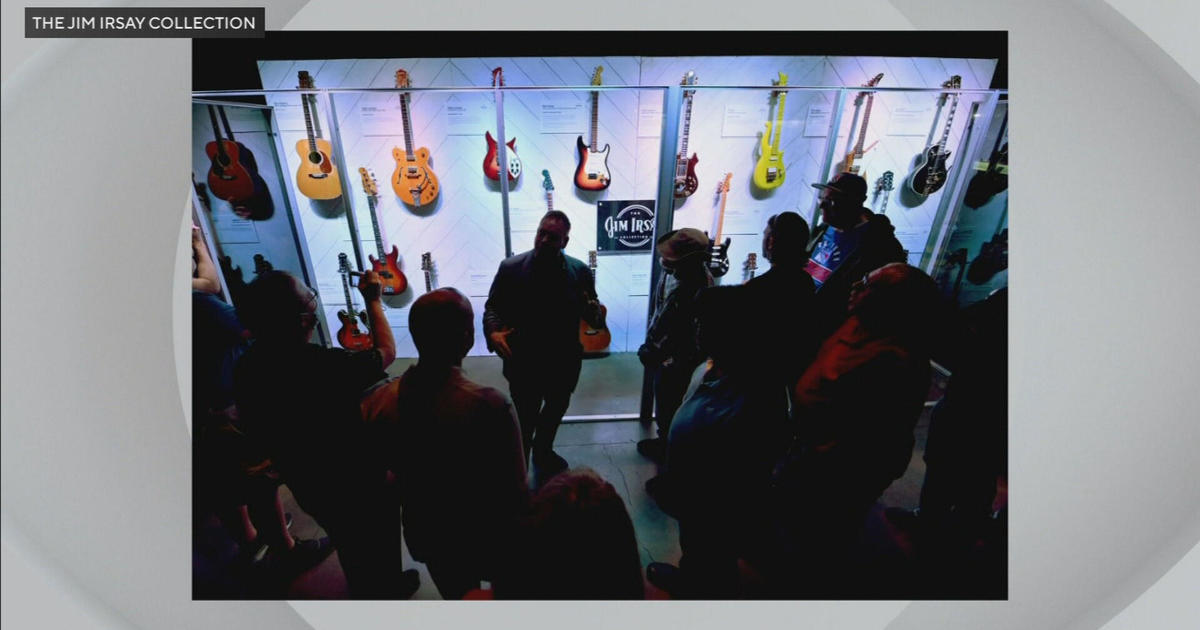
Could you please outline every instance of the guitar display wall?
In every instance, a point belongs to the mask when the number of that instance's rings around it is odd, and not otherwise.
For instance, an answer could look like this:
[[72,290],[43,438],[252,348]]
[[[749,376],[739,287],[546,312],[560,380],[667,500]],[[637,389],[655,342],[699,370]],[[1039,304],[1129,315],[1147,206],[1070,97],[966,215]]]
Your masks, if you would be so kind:
[[[491,87],[492,69],[502,65],[507,86],[586,86],[596,66],[603,66],[603,86],[676,85],[687,71],[694,70],[702,86],[767,85],[780,71],[789,75],[789,85],[859,85],[878,72],[885,75],[879,86],[938,87],[952,74],[962,75],[962,88],[987,88],[995,68],[995,60],[817,57],[662,57],[455,58],[265,61],[259,63],[264,90],[295,88],[297,70],[310,71],[318,88],[394,88],[394,71],[406,68],[414,87]],[[535,224],[545,209],[540,170],[549,169],[556,187],[555,206],[572,217],[573,226],[568,253],[584,261],[595,246],[595,202],[604,199],[654,199],[658,188],[662,90],[601,90],[599,101],[599,144],[612,146],[608,162],[613,181],[607,190],[589,194],[572,187],[576,136],[589,140],[590,91],[510,91],[505,93],[505,136],[515,139],[525,172],[509,187],[513,252],[530,248]],[[415,143],[429,148],[442,191],[430,207],[410,208],[385,190],[378,207],[385,248],[400,247],[402,269],[411,277],[420,277],[420,254],[432,252],[436,286],[454,286],[470,296],[478,316],[494,271],[505,253],[499,184],[485,178],[479,164],[486,150],[484,131],[495,133],[495,106],[492,92],[413,92],[410,106]],[[733,239],[730,254],[734,269],[723,282],[736,282],[746,253],[759,251],[761,227],[770,214],[791,209],[809,218],[817,192],[808,185],[821,180],[828,120],[818,136],[805,134],[811,107],[831,108],[836,92],[791,91],[787,99],[781,145],[788,169],[784,184],[765,194],[749,183],[770,98],[767,90],[697,90],[688,151],[698,153],[698,191],[678,206],[674,225],[709,229],[716,206],[715,188],[726,171],[734,173],[724,232]],[[390,149],[405,146],[394,93],[333,93],[351,197],[364,253],[375,251],[366,199],[353,174],[361,165],[372,169],[383,178],[395,168]],[[901,181],[924,146],[934,111],[935,94],[877,93],[866,144],[879,143],[861,159],[870,186],[887,169]],[[650,255],[599,256],[597,290],[608,309],[613,351],[633,351],[644,338],[649,288]],[[293,193],[329,322],[342,307],[336,254],[351,251],[342,199],[318,203]],[[902,204],[898,185],[886,211],[915,264],[925,247],[943,189],[915,207]],[[286,148],[305,136],[303,116],[295,93],[268,94]],[[425,289],[416,281],[407,294],[390,300],[388,313],[401,356],[416,356],[407,329],[407,305]],[[543,108],[568,111],[579,106],[584,126],[552,134],[543,128]],[[848,148],[853,98],[849,93],[834,161]],[[967,119],[968,103],[962,102],[948,145],[956,150]],[[317,114],[324,137],[332,137],[327,108],[321,99]],[[301,156],[285,150],[283,170],[290,178]],[[480,329],[472,354],[486,354]],[[909,135],[889,135],[908,118]],[[197,121],[196,140],[204,139],[207,121]],[[914,110],[924,117],[913,133]]]

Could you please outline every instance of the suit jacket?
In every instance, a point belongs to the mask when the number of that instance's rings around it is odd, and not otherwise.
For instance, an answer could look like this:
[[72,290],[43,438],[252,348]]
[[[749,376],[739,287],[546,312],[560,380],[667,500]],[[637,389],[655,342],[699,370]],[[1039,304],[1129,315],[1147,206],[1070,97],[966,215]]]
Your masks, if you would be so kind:
[[505,362],[504,373],[511,383],[515,379],[533,378],[558,382],[573,389],[578,378],[582,355],[582,346],[579,340],[579,322],[585,320],[595,327],[603,324],[599,310],[588,307],[587,300],[597,298],[593,278],[588,265],[563,253],[560,264],[549,267],[537,267],[531,250],[502,261],[491,286],[483,315],[483,326],[489,350],[493,350],[490,333],[506,329],[514,329],[508,340],[514,356]]

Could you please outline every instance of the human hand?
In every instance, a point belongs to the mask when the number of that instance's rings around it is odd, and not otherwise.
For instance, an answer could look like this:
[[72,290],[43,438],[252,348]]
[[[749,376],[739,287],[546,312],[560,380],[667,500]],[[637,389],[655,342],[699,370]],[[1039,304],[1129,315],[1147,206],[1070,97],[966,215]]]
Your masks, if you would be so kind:
[[370,302],[379,300],[382,292],[382,286],[378,274],[374,271],[365,271],[359,278],[358,288],[365,301]]
[[512,358],[512,352],[508,342],[508,337],[513,331],[511,328],[491,333],[489,337],[493,350],[502,358],[506,360]]

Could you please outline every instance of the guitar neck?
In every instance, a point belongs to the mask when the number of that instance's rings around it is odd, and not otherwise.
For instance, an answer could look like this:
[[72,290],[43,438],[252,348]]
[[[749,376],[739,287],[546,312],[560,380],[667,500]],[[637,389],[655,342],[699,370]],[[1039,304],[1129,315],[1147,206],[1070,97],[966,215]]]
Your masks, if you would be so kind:
[[307,136],[311,153],[317,151],[313,126],[313,119],[307,94],[302,94],[301,97]]
[[772,145],[773,151],[778,152],[781,138],[781,134],[784,117],[784,112],[787,92],[780,92],[778,98],[778,108],[777,117]]
[[957,106],[959,96],[957,93],[952,96],[951,105],[941,138],[938,144],[938,154],[943,153],[947,144]]
[[595,153],[598,149],[598,107],[599,91],[591,91],[592,104],[591,121],[591,139],[590,150]]
[[554,210],[553,203],[552,193],[549,191],[547,191],[545,197],[546,195],[546,200],[548,212],[552,212]]
[[873,104],[873,92],[867,95],[866,106],[863,115],[862,123],[854,153],[857,157],[861,157],[863,153],[864,143]]
[[[410,93],[403,93],[399,96],[401,106],[403,131],[404,131],[406,157],[410,161],[414,159],[413,150],[414,152],[414,141],[412,131],[408,104]],[[501,138],[500,142],[503,142],[503,138]]]
[[688,158],[688,145],[693,98],[690,93],[686,99],[685,113],[683,121],[683,128],[680,155],[677,165],[677,176],[681,177],[686,175],[686,171]]
[[722,192],[718,211],[715,217],[715,224],[713,230],[714,235],[712,240],[718,245],[722,238],[723,220],[727,200],[728,192]]
[[342,280],[346,305],[346,310],[351,320],[355,320],[356,316],[350,288],[349,275],[348,273],[342,273]]
[[426,293],[431,292],[432,290],[431,273],[427,268],[424,272],[425,285],[426,289]]
[[369,210],[378,257],[381,261],[385,258],[384,247],[380,228],[376,214],[376,197],[373,195],[368,195],[368,204]]
[[214,133],[218,154],[220,157],[222,163],[228,162],[228,157],[226,153],[222,136],[217,121],[213,106],[209,105],[208,109]]

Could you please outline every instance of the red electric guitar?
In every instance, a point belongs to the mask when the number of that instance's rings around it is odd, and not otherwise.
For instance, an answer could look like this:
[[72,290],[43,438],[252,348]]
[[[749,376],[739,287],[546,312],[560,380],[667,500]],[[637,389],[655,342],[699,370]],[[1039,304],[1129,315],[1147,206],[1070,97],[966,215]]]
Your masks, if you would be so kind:
[[385,253],[377,215],[378,187],[373,174],[364,167],[360,167],[359,172],[362,179],[362,187],[367,197],[375,244],[378,257],[367,255],[373,270],[378,273],[382,287],[382,293],[386,295],[397,295],[402,293],[408,288],[408,281],[398,264],[398,249],[394,244],[389,252]]
[[366,350],[373,347],[373,340],[370,334],[359,328],[358,317],[366,322],[366,312],[359,312],[356,316],[349,280],[351,271],[346,253],[339,253],[339,271],[341,275],[346,303],[346,309],[338,311],[338,318],[343,323],[336,335],[339,344],[344,348],[354,351]]
[[[677,203],[685,199],[696,191],[698,187],[698,179],[696,175],[695,168],[699,158],[694,152],[689,159],[687,155],[691,116],[695,90],[685,90],[683,94],[686,102],[680,151],[677,155],[674,183],[674,197]],[[697,79],[694,71],[689,71],[684,77],[681,83],[684,87],[696,84]]]
[[[486,177],[493,181],[499,181],[500,170],[498,152],[498,142],[491,136],[490,131],[485,131],[485,137],[488,147],[483,164],[483,170]],[[522,169],[522,164],[516,152],[515,146],[516,138],[514,137],[505,144],[508,148],[506,154],[508,165],[508,178],[510,182],[515,180],[520,176]],[[492,72],[493,87],[504,87],[504,81],[501,67],[497,67]]]

